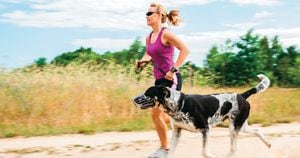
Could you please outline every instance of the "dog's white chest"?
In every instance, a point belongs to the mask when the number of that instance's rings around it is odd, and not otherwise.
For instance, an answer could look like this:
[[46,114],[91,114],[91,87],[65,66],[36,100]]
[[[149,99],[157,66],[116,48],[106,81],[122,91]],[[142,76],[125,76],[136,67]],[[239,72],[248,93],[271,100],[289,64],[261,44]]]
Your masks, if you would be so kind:
[[173,119],[173,124],[178,127],[186,130],[192,132],[198,132],[201,130],[197,129],[196,128],[193,123],[194,122],[188,122],[186,123],[181,121],[179,122]]
[[192,119],[190,118],[188,113],[178,112],[174,114],[173,113],[172,118],[173,124],[178,127],[189,131],[192,132],[199,132],[199,129],[195,129],[197,128],[195,127]]

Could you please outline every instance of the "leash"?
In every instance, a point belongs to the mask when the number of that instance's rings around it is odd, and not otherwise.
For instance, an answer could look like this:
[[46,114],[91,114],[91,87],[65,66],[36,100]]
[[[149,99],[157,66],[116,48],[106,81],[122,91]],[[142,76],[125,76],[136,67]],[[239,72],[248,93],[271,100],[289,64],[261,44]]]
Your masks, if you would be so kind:
[[167,74],[161,69],[161,68],[156,65],[158,64],[156,64],[151,60],[153,64],[159,71],[165,75]]
[[[144,68],[145,67],[146,67],[151,60],[149,61],[139,61],[137,62],[137,66],[135,70],[135,73],[138,74],[142,72]],[[144,64],[143,66],[141,65]]]
[[[142,72],[144,68],[145,67],[149,64],[148,63],[152,62],[152,63],[154,66],[155,67],[162,73],[165,75],[167,74],[156,64],[151,60],[148,61],[138,61],[137,66],[135,70],[136,74],[138,74]],[[143,66],[141,65],[144,64]]]

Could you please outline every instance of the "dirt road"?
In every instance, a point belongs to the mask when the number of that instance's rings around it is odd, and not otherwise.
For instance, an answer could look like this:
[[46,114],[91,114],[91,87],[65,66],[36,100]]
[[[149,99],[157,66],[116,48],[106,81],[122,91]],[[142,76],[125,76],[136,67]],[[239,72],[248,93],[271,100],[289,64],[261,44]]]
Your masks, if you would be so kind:
[[[69,135],[53,136],[22,138],[16,138],[0,139],[0,158],[84,158],[145,158],[158,147],[158,141],[155,131],[147,131],[145,132],[115,132],[101,133],[93,135]],[[269,149],[256,137],[244,134],[239,135],[237,152],[234,158],[300,158],[300,123],[291,123],[289,124],[280,124],[267,127],[253,126],[264,133],[271,142],[273,146]],[[174,158],[201,158],[201,153],[202,147],[201,142],[202,138],[200,133],[192,133],[184,131],[176,151],[175,150]],[[214,128],[211,134],[211,138],[209,142],[211,147],[211,151],[219,158],[224,158],[228,152],[230,146],[229,141],[228,128]]]

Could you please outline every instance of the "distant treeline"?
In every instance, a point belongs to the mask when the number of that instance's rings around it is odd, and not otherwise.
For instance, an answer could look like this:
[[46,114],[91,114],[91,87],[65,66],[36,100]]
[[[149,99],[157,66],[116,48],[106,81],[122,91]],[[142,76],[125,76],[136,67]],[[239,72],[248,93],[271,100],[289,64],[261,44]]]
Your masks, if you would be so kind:
[[[184,79],[192,85],[197,85],[202,84],[220,86],[240,86],[250,84],[258,73],[264,73],[270,77],[273,84],[283,87],[300,87],[300,50],[295,46],[291,46],[284,48],[280,41],[278,35],[269,40],[266,36],[261,36],[253,33],[252,29],[244,35],[240,37],[236,42],[229,39],[223,44],[218,46],[216,45],[211,48],[204,62],[204,66],[200,67],[196,66],[197,63],[186,62],[181,68]],[[139,39],[136,39],[130,47],[116,52],[107,52],[99,54],[95,52],[90,48],[84,48],[82,47],[72,52],[66,52],[54,58],[49,64],[59,66],[66,66],[70,64],[75,65],[90,64],[99,65],[104,68],[107,64],[115,64],[120,65],[126,69],[133,66],[134,61],[141,58],[145,51],[145,47]],[[40,58],[34,62],[40,69],[47,65],[46,58]]]

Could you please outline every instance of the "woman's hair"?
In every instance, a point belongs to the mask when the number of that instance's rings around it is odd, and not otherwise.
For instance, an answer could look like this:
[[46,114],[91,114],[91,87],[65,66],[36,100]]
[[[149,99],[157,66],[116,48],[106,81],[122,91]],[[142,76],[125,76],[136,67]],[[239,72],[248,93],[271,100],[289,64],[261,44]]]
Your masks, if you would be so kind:
[[155,7],[157,8],[157,12],[162,15],[162,17],[161,22],[164,23],[167,21],[170,25],[178,26],[182,20],[179,14],[179,10],[171,10],[168,14],[164,6],[161,5],[157,3],[153,3],[149,6],[151,7]]

